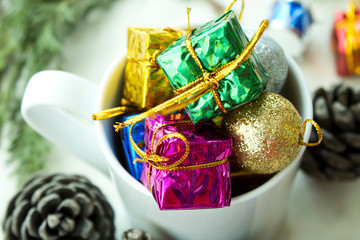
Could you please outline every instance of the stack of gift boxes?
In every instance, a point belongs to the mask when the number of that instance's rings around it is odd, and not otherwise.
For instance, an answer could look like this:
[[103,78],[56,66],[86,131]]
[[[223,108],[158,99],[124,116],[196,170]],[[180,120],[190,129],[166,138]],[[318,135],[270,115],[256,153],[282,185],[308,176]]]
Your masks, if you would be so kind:
[[[259,61],[254,51],[245,61],[216,83],[212,82],[213,88],[198,95],[195,100],[188,102],[184,108],[176,106],[182,103],[173,99],[190,89],[195,88],[200,79],[203,86],[217,72],[240,57],[249,42],[234,12],[230,10],[218,18],[203,25],[191,32],[191,37],[187,35],[188,31],[169,29],[128,28],[128,45],[127,64],[125,69],[123,97],[140,110],[136,113],[123,114],[120,118],[120,122],[127,122],[145,111],[150,110],[167,101],[172,101],[174,112],[153,111],[142,121],[135,121],[130,125],[119,128],[127,166],[129,173],[151,191],[160,209],[196,209],[225,207],[230,205],[232,193],[236,187],[232,179],[241,176],[254,188],[265,181],[280,169],[273,169],[258,174],[242,167],[237,159],[233,160],[234,138],[221,126],[222,117],[241,106],[248,104],[263,95],[268,81],[268,74]],[[301,119],[294,107],[297,117],[295,134],[298,139]],[[301,148],[297,143],[289,143],[297,146],[295,153],[289,157],[291,162]],[[191,50],[186,42],[190,38]],[[285,167],[289,162],[280,166]],[[280,139],[281,145],[285,141]],[[246,118],[246,113],[241,117]],[[183,100],[188,101],[187,96]]]

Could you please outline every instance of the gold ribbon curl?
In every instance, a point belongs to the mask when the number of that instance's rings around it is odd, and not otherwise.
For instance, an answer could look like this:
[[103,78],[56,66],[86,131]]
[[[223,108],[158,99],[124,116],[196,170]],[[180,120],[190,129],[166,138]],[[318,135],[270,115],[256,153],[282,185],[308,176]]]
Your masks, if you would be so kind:
[[[244,8],[244,0],[242,0],[241,10],[238,18],[238,19],[240,23],[243,14]],[[224,13],[225,13],[231,9],[233,5],[237,0],[232,0],[232,1],[224,11]]]
[[[313,147],[319,145],[321,142],[323,138],[322,132],[320,127],[315,121],[311,119],[308,119],[304,121],[302,128],[302,132],[300,133],[300,137],[298,143],[299,144],[303,146]],[[306,128],[306,124],[309,122],[313,125],[316,130],[318,137],[318,141],[315,143],[307,143],[302,140],[305,133]]]
[[[152,137],[150,148],[150,152],[151,153],[147,154],[139,148],[144,146],[144,142],[137,144],[134,141],[132,137],[132,130],[134,125],[130,126],[129,135],[130,141],[133,147],[136,152],[141,158],[136,158],[135,161],[144,162],[149,163],[148,176],[148,187],[151,192],[151,184],[150,180],[151,172],[151,168],[153,167],[159,170],[174,171],[183,171],[200,169],[214,167],[225,163],[229,160],[227,158],[213,162],[195,165],[183,166],[178,166],[188,157],[190,150],[190,146],[188,141],[185,136],[180,133],[172,133],[165,135],[159,139],[154,149],[154,141],[157,131],[161,128],[168,126],[180,126],[193,125],[191,121],[180,121],[178,122],[163,124],[157,127],[154,131]],[[160,143],[165,140],[172,137],[181,139],[185,144],[185,152],[183,156],[179,159],[173,163],[169,165],[165,165],[161,162],[166,162],[170,159],[157,155],[157,149]]]
[[360,48],[360,34],[359,30],[356,29],[356,25],[360,20],[360,16],[356,14],[356,5],[354,1],[350,1],[349,3],[349,7],[346,13],[345,14],[345,19],[342,20],[337,23],[335,27],[337,31],[338,30],[345,29],[346,39],[345,53],[347,65],[350,72],[359,75],[360,73],[360,66],[355,66],[354,62],[354,58],[355,58],[354,54],[359,54]]
[[142,112],[148,109],[144,108],[141,108],[133,105],[131,102],[124,98],[122,98],[121,101],[120,107],[118,107],[101,111],[96,113],[92,115],[93,120],[101,120],[113,117],[127,113],[136,112]]

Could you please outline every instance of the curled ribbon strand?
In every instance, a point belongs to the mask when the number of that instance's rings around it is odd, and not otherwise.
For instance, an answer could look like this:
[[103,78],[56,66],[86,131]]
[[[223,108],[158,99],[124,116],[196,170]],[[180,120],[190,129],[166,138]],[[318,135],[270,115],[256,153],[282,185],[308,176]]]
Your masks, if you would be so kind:
[[[302,131],[300,135],[300,138],[298,143],[303,146],[313,147],[319,145],[321,142],[323,138],[323,137],[320,126],[313,120],[312,119],[309,119],[305,120],[302,127]],[[306,126],[309,121],[314,127],[315,128],[318,135],[318,141],[315,143],[307,143],[302,141],[304,133],[305,135]]]
[[[188,141],[185,136],[180,133],[172,133],[165,135],[159,139],[156,145],[154,147],[154,141],[156,134],[160,128],[163,128],[167,126],[181,126],[192,125],[192,121],[180,121],[178,122],[163,124],[156,128],[153,133],[150,148],[150,152],[151,153],[147,154],[139,148],[144,145],[144,142],[137,144],[134,141],[132,137],[132,130],[134,125],[130,126],[129,135],[130,141],[136,152],[142,159],[137,159],[134,161],[146,162],[149,164],[148,177],[148,182],[149,190],[151,191],[150,179],[151,173],[151,168],[153,167],[159,170],[174,171],[182,171],[199,169],[212,167],[223,164],[229,160],[227,158],[217,161],[203,164],[184,166],[178,166],[188,157],[190,150],[190,146]],[[160,143],[169,138],[178,138],[182,140],[185,144],[185,152],[183,156],[179,159],[173,163],[165,166],[162,162],[166,162],[170,159],[157,155],[157,149]]]
[[[243,14],[244,8],[244,0],[242,0],[242,4],[240,13],[238,19],[240,23]],[[238,0],[232,0],[232,1],[224,11],[224,13],[228,11],[232,8],[233,4]]]
[[119,107],[114,108],[106,110],[101,111],[96,113],[92,115],[93,120],[101,120],[117,116],[125,113],[136,112],[141,112],[147,110],[143,108],[142,108],[132,105],[130,101],[129,101],[124,98],[122,98],[121,102],[121,106]]

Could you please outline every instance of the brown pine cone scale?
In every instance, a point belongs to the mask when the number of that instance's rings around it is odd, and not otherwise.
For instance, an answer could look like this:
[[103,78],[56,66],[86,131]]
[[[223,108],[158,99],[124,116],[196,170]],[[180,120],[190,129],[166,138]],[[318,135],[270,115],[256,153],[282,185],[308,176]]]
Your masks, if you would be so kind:
[[34,240],[38,239],[49,240],[56,240],[60,239],[73,240],[114,240],[114,214],[112,208],[103,195],[100,190],[84,177],[75,175],[71,176],[56,174],[51,175],[38,176],[31,179],[25,184],[23,188],[9,203],[4,223],[5,236],[7,240],[19,239],[28,240]]
[[[320,125],[323,135],[323,141],[319,146],[310,148],[306,150],[300,167],[309,175],[319,179],[335,181],[344,181],[354,179],[360,176],[360,85],[353,85],[339,84],[332,87],[328,90],[321,88],[315,92],[313,101],[314,109],[314,120]],[[317,134],[314,130],[309,141],[317,142]]]

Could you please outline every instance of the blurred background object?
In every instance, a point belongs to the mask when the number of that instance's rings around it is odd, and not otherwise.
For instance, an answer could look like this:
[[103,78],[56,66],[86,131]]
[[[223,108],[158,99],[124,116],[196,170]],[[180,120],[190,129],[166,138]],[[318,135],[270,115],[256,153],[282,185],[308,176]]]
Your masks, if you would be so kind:
[[87,16],[92,9],[103,7],[107,6],[112,0],[99,1],[93,0],[81,2],[69,0],[55,1],[40,0],[33,2],[23,0],[11,1],[2,0],[0,4],[0,42],[1,46],[0,57],[0,149],[6,150],[8,154],[6,158],[7,162],[14,165],[14,172],[17,176],[20,184],[32,174],[45,169],[47,165],[47,155],[49,151],[49,144],[26,124],[20,115],[20,106],[24,90],[30,77],[37,72],[44,69],[61,69],[63,65],[62,53],[66,37],[74,31],[81,20]]

